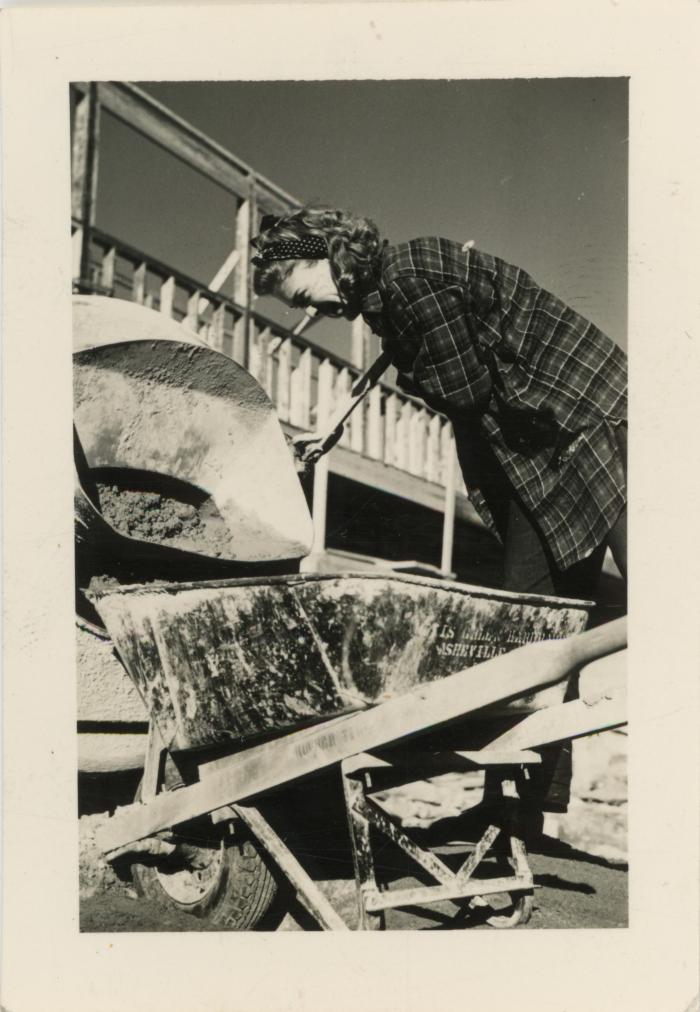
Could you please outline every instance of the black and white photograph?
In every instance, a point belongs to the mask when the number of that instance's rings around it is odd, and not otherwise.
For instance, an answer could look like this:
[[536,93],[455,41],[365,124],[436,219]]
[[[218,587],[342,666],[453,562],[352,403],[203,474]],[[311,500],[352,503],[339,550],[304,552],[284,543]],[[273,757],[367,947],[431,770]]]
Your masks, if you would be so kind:
[[[75,10],[73,29],[48,10],[13,11],[3,22],[4,652],[4,968],[3,1009],[298,1012],[476,1007],[547,1012],[697,1010],[692,990],[697,831],[697,546],[691,513],[700,485],[692,461],[697,355],[688,239],[697,216],[688,166],[699,159],[674,99],[688,76],[692,14],[659,43],[664,76],[653,72],[662,14],[653,4],[645,27],[621,4],[598,5],[589,31],[582,4],[563,17],[546,0],[459,3],[268,3]],[[32,971],[31,946],[43,954],[45,990]],[[644,981],[645,957],[658,963],[655,982]]]
[[82,833],[81,926],[83,930],[316,930],[622,927],[627,923],[626,779],[627,375],[626,345],[627,79],[570,80],[133,83],[77,83],[72,90],[72,186],[79,800]]

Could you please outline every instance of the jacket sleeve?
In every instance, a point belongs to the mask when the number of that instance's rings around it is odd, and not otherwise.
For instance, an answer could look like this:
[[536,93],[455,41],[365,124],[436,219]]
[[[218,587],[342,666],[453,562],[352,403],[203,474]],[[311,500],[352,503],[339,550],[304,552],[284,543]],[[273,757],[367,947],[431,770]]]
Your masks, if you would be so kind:
[[446,412],[457,410],[472,411],[487,404],[491,391],[491,376],[486,364],[480,360],[468,326],[464,292],[457,286],[441,285],[428,279],[409,276],[395,279],[392,283],[391,312],[392,320],[396,325],[396,336],[398,343],[412,345],[417,351],[413,364],[412,379],[421,394],[444,404]]

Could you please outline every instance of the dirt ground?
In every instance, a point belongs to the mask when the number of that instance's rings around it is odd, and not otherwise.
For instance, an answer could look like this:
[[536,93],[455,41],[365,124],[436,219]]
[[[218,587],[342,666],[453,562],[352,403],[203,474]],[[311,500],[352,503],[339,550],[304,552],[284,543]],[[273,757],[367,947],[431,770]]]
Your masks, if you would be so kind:
[[[536,885],[533,914],[527,928],[617,928],[627,926],[627,865],[590,854],[542,834],[530,846],[529,859]],[[351,854],[344,805],[321,779],[317,781],[313,792],[290,789],[265,809],[265,813],[312,879],[316,881],[349,926],[356,926],[357,912]],[[86,932],[215,931],[197,917],[140,897],[128,880],[119,880],[96,848],[93,834],[105,816],[98,814],[81,818],[81,930]],[[410,831],[421,845],[430,849],[455,870],[463,861],[469,849],[463,841],[479,839],[484,827],[474,808],[458,819],[443,819],[427,829]],[[387,911],[387,930],[442,930],[486,927],[477,912],[467,915],[453,902],[444,902],[435,906]],[[419,882],[414,873],[422,874],[412,860],[392,845],[378,840],[375,854],[378,876],[393,889],[430,883],[428,877]],[[315,924],[290,894],[281,896],[266,929],[286,931],[319,930]],[[487,860],[478,872],[479,877],[497,873],[492,860]]]
[[[627,867],[596,858],[554,841],[529,856],[536,884],[534,910],[530,922],[515,930],[558,928],[622,928],[627,926]],[[190,914],[164,909],[153,901],[137,897],[135,892],[125,887],[118,890],[103,891],[81,902],[81,930],[85,932],[142,932],[211,931],[206,922]],[[444,930],[489,928],[477,918],[461,915],[458,907],[449,901],[429,907],[387,911],[387,930]],[[321,880],[319,884],[343,918],[353,928],[356,923],[355,890],[353,880]],[[280,920],[277,931],[315,930],[315,926],[298,906],[294,905]],[[392,888],[418,885],[415,879],[407,877],[392,882]]]

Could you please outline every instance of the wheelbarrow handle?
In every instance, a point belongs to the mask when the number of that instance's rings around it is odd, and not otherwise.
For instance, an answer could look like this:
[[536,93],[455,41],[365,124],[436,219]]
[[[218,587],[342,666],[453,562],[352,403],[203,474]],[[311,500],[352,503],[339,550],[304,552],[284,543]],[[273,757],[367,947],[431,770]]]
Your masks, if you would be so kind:
[[354,382],[349,393],[334,410],[323,431],[319,433],[300,435],[293,441],[301,460],[307,463],[314,463],[337,443],[343,433],[343,424],[392,363],[388,352],[382,352],[367,371]]

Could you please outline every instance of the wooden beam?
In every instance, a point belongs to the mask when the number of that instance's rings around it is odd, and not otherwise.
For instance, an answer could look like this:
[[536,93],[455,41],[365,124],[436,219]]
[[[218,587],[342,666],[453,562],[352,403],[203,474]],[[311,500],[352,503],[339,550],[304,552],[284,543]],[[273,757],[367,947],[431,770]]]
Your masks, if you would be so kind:
[[443,531],[441,560],[440,567],[443,573],[450,573],[452,569],[456,500],[456,482],[457,460],[454,439],[451,439],[448,452],[447,479],[445,490],[445,497]]
[[362,752],[402,739],[507,699],[514,698],[564,679],[577,667],[626,645],[627,625],[624,618],[562,640],[529,644],[437,681],[427,683],[392,700],[334,721],[331,728],[320,725],[206,764],[206,774],[199,783],[157,796],[149,805],[135,805],[122,809],[102,827],[98,844],[108,852],[163,829],[248,798]]
[[[134,85],[122,82],[101,83],[97,86],[99,102],[105,110],[211,180],[243,199],[247,198],[250,178],[254,176],[260,195],[260,204],[266,211],[283,214],[300,206],[300,202],[268,179],[254,172],[252,168],[195,127]],[[84,94],[86,85],[75,85],[76,90]]]
[[341,775],[351,843],[358,909],[358,925],[361,930],[379,930],[383,925],[383,915],[368,914],[364,901],[365,895],[375,893],[378,889],[371,843],[371,833],[369,821],[359,808],[364,800],[364,787],[363,778],[359,779],[352,775],[355,769],[354,762],[357,757],[352,757],[341,762]]
[[[340,443],[327,456],[331,473],[371,486],[377,490],[401,497],[442,514],[445,506],[445,491],[442,486],[410,474],[399,468],[350,451]],[[486,529],[473,506],[464,495],[457,495],[456,500],[455,515],[458,520]]]
[[243,365],[247,365],[245,357],[247,349],[252,295],[251,280],[250,245],[252,223],[255,216],[254,202],[250,193],[251,185],[249,180],[247,198],[240,203],[236,211],[235,245],[238,256],[233,275],[233,297],[235,302],[243,308],[243,314],[236,322],[234,328],[234,359]]
[[576,700],[539,710],[525,717],[517,724],[484,747],[484,752],[503,749],[530,749],[559,741],[568,740],[627,724],[627,711],[626,694],[621,692],[610,698],[588,706],[583,700]]
[[373,912],[394,908],[436,903],[447,900],[533,889],[534,883],[532,874],[499,878],[492,878],[476,880],[472,879],[464,880],[455,878],[453,883],[445,885],[418,887],[409,889],[391,890],[366,897],[365,902],[368,911]]
[[[321,554],[325,548],[329,470],[330,464],[330,454],[325,454],[314,466],[312,506],[313,540],[311,555]],[[333,405],[333,390],[335,370],[331,362],[325,359],[319,364],[315,428],[317,432],[324,432],[331,414]]]
[[76,105],[74,117],[71,170],[72,178],[71,191],[72,217],[80,222],[81,230],[81,245],[80,262],[78,278],[83,282],[89,282],[91,229],[95,222],[98,174],[99,129],[100,115],[97,86],[91,83]]
[[234,805],[233,809],[252,831],[257,839],[276,862],[296,891],[300,902],[318,922],[324,930],[345,931],[350,930],[315,883],[310,877],[283,841],[256,807],[249,805]]

